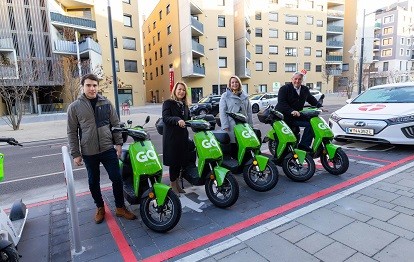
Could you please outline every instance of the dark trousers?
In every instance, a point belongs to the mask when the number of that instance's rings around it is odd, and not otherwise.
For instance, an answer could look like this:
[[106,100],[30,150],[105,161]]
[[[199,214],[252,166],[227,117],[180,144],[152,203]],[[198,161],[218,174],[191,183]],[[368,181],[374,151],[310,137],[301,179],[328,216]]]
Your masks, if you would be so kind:
[[183,167],[179,166],[169,166],[169,171],[170,181],[172,182],[176,180],[178,178],[179,178],[181,168]]
[[104,167],[107,172],[110,179],[112,181],[113,193],[115,200],[115,204],[117,208],[124,207],[123,184],[120,172],[117,154],[115,149],[110,149],[110,150],[94,155],[89,156],[85,155],[82,156],[87,170],[89,187],[92,196],[97,207],[103,207],[104,203],[101,192],[100,183],[100,163],[102,163]]
[[302,137],[300,141],[300,144],[310,147],[311,146],[314,135],[310,122],[306,120],[292,120],[291,123],[295,126],[304,127],[304,131]]

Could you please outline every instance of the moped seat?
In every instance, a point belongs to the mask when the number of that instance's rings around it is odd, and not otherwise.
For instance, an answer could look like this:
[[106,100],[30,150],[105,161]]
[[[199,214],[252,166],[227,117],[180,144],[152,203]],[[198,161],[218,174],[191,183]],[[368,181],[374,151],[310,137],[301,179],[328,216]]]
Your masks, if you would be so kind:
[[230,142],[230,138],[228,133],[224,131],[218,130],[214,130],[216,131],[212,131],[212,132],[217,140],[222,144],[229,144]]

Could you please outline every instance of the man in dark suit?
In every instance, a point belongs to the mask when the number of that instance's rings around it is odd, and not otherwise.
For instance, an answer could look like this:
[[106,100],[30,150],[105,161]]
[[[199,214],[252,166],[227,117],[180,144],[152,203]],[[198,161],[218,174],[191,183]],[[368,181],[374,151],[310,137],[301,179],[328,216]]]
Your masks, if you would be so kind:
[[299,144],[299,148],[309,151],[311,151],[310,146],[311,146],[314,135],[308,118],[302,115],[298,112],[302,110],[306,101],[311,105],[320,108],[324,111],[328,111],[322,109],[322,104],[317,101],[315,97],[311,95],[308,87],[302,84],[304,74],[300,72],[295,72],[292,77],[292,82],[281,87],[278,93],[278,102],[275,108],[283,114],[288,125],[291,126],[305,127],[302,138]]

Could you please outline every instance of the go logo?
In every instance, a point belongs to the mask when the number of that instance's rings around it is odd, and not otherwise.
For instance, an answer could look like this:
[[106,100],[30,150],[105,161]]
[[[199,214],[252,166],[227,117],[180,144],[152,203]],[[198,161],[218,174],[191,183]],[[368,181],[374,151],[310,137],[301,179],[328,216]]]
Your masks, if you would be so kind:
[[209,139],[211,140],[206,139],[201,142],[201,144],[204,148],[208,149],[206,148],[216,147],[218,146],[217,141],[213,138]]
[[323,130],[327,129],[327,127],[325,123],[319,123],[318,126],[319,129]]
[[241,135],[245,138],[250,138],[255,136],[255,134],[253,130],[244,130],[246,131],[242,131]]
[[157,155],[155,151],[153,150],[149,150],[145,152],[141,152],[137,153],[136,158],[138,162],[147,162],[150,158],[151,160],[155,160],[157,159]]

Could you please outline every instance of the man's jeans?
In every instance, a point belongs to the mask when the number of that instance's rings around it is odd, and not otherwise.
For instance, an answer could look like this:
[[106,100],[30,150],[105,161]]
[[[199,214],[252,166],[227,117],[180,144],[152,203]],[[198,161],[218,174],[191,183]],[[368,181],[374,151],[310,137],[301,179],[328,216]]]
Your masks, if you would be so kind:
[[101,192],[100,185],[100,163],[102,163],[108,174],[111,181],[112,181],[113,193],[115,200],[115,204],[117,208],[124,207],[123,184],[120,172],[117,154],[114,148],[107,151],[94,155],[89,156],[85,155],[82,156],[88,173],[88,178],[89,188],[92,196],[97,207],[103,207],[104,203]]
[[303,145],[309,147],[311,146],[314,135],[314,134],[309,121],[305,120],[293,120],[292,123],[293,125],[305,128],[301,139],[299,143]]

